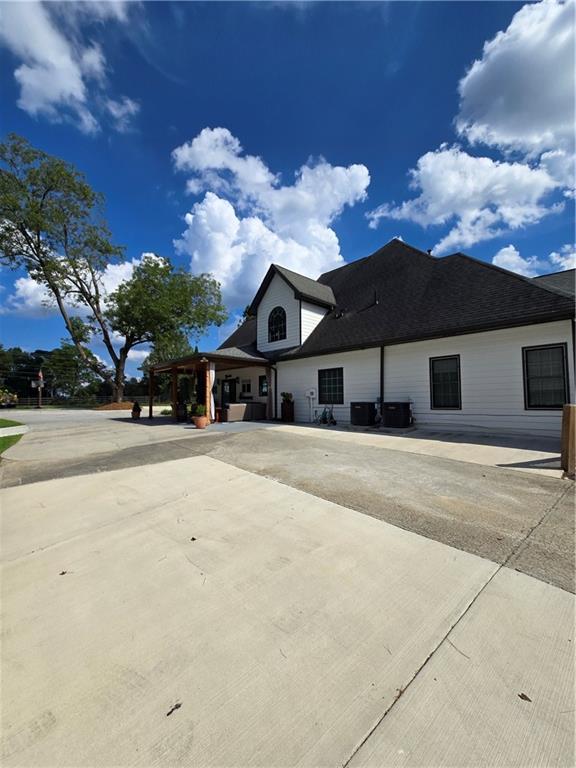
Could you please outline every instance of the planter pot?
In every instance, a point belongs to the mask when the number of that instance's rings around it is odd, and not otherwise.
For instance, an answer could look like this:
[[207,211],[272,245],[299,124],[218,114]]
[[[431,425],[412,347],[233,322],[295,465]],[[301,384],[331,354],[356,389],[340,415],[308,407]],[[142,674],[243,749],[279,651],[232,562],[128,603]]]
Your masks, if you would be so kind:
[[284,422],[294,422],[294,401],[282,401],[281,406],[281,420]]
[[208,418],[205,416],[194,416],[193,419],[196,428],[199,429],[204,429],[208,426],[209,422]]
[[133,420],[139,419],[140,418],[141,412],[139,411],[134,411],[134,409],[131,413],[131,416]]

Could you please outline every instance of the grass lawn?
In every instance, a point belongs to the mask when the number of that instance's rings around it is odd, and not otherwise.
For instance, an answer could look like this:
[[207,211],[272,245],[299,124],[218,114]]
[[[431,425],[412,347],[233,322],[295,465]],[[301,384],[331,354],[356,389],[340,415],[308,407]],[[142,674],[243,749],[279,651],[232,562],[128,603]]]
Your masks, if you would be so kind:
[[20,422],[2,418],[0,418],[0,428],[12,427],[16,426],[20,426],[23,424]]
[[21,439],[22,435],[12,435],[0,437],[0,457],[8,448],[17,443]]

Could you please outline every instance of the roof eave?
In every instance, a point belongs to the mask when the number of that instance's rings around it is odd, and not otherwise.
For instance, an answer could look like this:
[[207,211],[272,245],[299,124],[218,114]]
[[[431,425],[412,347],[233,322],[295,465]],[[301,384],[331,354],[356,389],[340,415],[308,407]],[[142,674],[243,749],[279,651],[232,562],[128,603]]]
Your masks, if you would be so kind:
[[411,343],[422,341],[500,330],[508,328],[522,327],[564,320],[573,320],[575,314],[564,312],[551,314],[532,319],[513,322],[486,324],[422,335],[407,337],[384,339],[379,340],[373,339],[360,343],[329,348],[325,348],[319,351],[297,352],[285,358],[280,357],[278,362],[293,360],[360,350]]

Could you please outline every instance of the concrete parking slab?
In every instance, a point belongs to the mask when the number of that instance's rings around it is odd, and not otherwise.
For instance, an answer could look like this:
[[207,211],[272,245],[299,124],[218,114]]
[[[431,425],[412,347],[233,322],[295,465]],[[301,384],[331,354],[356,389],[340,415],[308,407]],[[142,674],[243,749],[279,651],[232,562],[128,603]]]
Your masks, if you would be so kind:
[[508,569],[502,569],[484,589],[468,611],[395,705],[383,718],[348,764],[350,768],[443,766],[521,768],[532,766],[572,768],[575,764],[574,729],[574,601],[569,594]]
[[448,632],[498,567],[494,564],[203,456],[143,468],[34,484],[2,491],[2,705],[4,766],[172,765],[219,766],[342,765]]
[[130,412],[114,411],[48,409],[40,411],[14,411],[14,417],[27,424],[29,431],[25,439],[4,453],[6,459],[13,461],[42,462],[65,462],[94,457],[113,451],[119,451],[133,447],[151,445],[174,440],[196,438],[210,438],[221,434],[236,433],[261,429],[266,425],[261,422],[243,422],[217,425],[209,430],[197,430],[193,424],[176,423],[169,417],[162,417],[158,413],[152,421],[145,418],[133,422]]
[[[461,659],[472,658],[472,680],[483,695],[468,697],[464,723],[490,723],[492,764],[557,765],[571,753],[564,722],[557,720],[566,704],[572,657],[557,651],[567,639],[568,594],[505,570],[490,562],[204,456],[159,464],[2,490],[2,686],[3,766],[179,765],[212,766],[344,766],[381,729],[438,658],[445,688],[463,695]],[[518,719],[516,693],[525,691],[535,703],[527,745],[520,738],[527,730],[526,720]],[[480,668],[490,657],[505,679],[486,683]],[[434,765],[466,765],[444,761],[438,750]],[[450,710],[439,703],[439,718]],[[516,738],[507,742],[511,722]],[[409,746],[421,743],[414,732]]]
[[502,435],[468,431],[457,432],[420,428],[395,434],[379,430],[359,431],[330,427],[322,427],[306,425],[281,425],[284,431],[305,433],[320,435],[326,439],[352,445],[368,446],[437,457],[488,466],[499,467],[561,479],[563,472],[560,465],[560,439],[546,436],[514,434]]
[[[154,426],[134,424],[125,418],[118,420],[97,412],[86,412],[78,422],[68,413],[62,420],[63,427],[50,429],[45,425],[23,438],[18,450],[35,452],[42,460],[12,459],[12,448],[0,466],[3,487],[89,473],[101,473],[116,469],[149,465],[197,455],[206,455],[284,483],[472,553],[503,563],[513,556],[514,568],[574,592],[574,485],[571,481],[484,465],[381,447],[379,435],[353,435],[256,423],[221,424],[202,432],[164,420],[154,420]],[[56,458],[63,449],[68,457]],[[44,414],[37,414],[39,425]]]

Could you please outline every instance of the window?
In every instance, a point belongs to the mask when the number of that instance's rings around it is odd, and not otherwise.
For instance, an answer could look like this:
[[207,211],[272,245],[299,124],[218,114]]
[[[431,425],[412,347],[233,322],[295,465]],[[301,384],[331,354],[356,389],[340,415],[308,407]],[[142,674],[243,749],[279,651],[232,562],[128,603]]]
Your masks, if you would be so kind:
[[277,305],[270,313],[268,320],[268,341],[273,342],[285,339],[286,337],[286,311],[281,307]]
[[343,404],[344,400],[343,393],[343,368],[334,368],[330,369],[318,370],[318,390],[319,404]]
[[241,382],[241,390],[242,394],[250,394],[251,392],[251,380],[249,379],[243,379]]
[[268,380],[266,375],[260,375],[259,378],[259,397],[266,397],[268,394]]
[[524,388],[526,409],[537,408],[551,409],[560,408],[568,401],[567,353],[565,344],[557,344],[557,345],[523,348]]
[[430,358],[430,371],[431,405],[431,409],[461,409],[460,361],[459,355],[451,356]]

